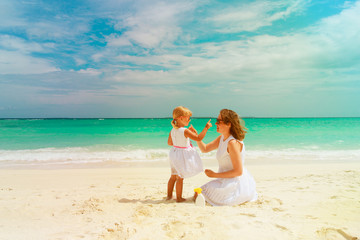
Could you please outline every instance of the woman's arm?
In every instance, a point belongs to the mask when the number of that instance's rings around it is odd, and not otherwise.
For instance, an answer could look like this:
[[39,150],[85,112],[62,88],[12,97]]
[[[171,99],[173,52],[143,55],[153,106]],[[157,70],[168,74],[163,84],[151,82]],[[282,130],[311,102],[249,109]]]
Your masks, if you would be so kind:
[[169,146],[173,146],[173,144],[171,136],[171,131],[169,134],[168,140],[168,144]]
[[211,122],[210,124],[211,118],[206,124],[204,128],[200,134],[197,134],[196,130],[192,127],[192,129],[186,129],[184,132],[184,136],[189,138],[195,141],[201,141],[205,136],[209,128],[213,126],[212,125]]
[[197,141],[197,144],[201,152],[205,153],[209,152],[218,148],[221,136],[221,135],[216,138],[216,139],[211,142],[207,144],[205,144],[205,143],[201,141]]
[[220,173],[213,172],[212,170],[207,169],[206,168],[205,173],[208,177],[219,178],[231,178],[239,176],[241,176],[243,172],[242,159],[241,153],[243,146],[243,145],[235,140],[231,140],[228,144],[228,149],[231,160],[232,161],[233,169],[229,171]]

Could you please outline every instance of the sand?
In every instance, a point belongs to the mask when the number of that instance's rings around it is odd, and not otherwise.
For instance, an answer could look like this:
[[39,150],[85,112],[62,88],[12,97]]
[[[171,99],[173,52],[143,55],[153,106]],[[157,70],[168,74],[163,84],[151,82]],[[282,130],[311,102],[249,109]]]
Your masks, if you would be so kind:
[[184,196],[188,201],[176,204],[175,200],[165,201],[166,186],[169,175],[169,167],[140,167],[42,170],[36,169],[8,170],[0,169],[0,239],[175,239],[338,239],[355,239],[360,236],[360,163],[324,163],[320,164],[291,164],[251,165],[247,167],[257,181],[258,201],[235,206],[215,207],[210,206],[196,207],[192,201],[193,189],[210,180],[203,174],[184,180]]

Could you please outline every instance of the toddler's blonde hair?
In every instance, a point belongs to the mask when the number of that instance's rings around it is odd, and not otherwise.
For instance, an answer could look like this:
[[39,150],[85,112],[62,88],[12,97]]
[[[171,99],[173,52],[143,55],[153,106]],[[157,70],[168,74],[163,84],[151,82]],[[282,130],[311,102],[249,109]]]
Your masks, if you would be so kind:
[[177,118],[178,118],[182,116],[192,116],[192,112],[187,108],[183,106],[180,106],[176,107],[173,111],[173,120],[171,121],[171,125],[175,128],[180,128],[177,125]]

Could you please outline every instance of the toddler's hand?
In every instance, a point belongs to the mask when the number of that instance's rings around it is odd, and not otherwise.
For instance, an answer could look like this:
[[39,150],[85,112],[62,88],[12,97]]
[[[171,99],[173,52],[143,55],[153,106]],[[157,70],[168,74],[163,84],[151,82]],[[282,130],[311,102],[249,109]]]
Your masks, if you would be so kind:
[[195,128],[191,125],[188,129],[193,132],[197,134],[198,134]]
[[215,172],[209,169],[205,169],[205,174],[209,177],[214,177],[215,173]]
[[212,125],[210,121],[212,120],[210,119],[206,124],[205,128],[206,127],[208,129],[212,127]]

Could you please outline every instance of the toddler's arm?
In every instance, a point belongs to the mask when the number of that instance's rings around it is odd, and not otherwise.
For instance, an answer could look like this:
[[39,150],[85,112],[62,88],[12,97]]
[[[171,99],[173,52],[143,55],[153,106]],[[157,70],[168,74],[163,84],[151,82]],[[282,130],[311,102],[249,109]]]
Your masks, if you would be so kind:
[[169,146],[173,146],[173,144],[171,136],[171,131],[169,134],[168,140],[168,144]]
[[198,134],[196,129],[191,125],[188,129],[193,132],[197,134]]
[[210,124],[211,118],[207,123],[204,128],[200,134],[197,134],[197,131],[192,127],[191,126],[192,130],[186,129],[184,132],[184,136],[189,138],[195,141],[201,141],[205,136],[209,128],[213,126],[212,125],[211,122]]

